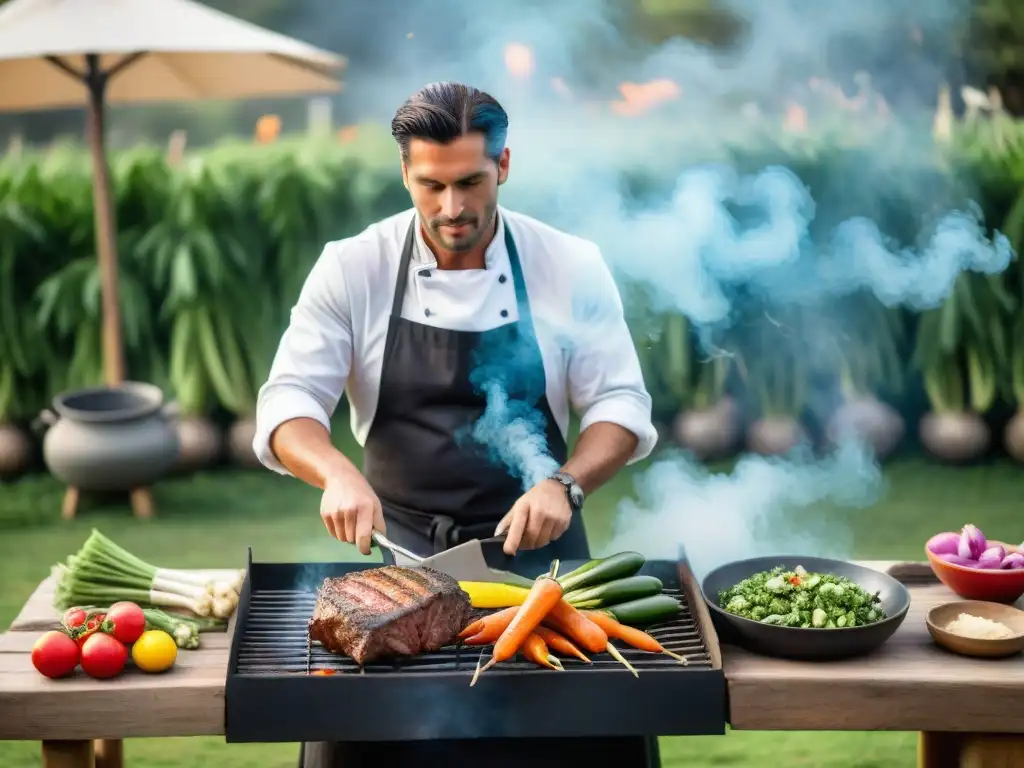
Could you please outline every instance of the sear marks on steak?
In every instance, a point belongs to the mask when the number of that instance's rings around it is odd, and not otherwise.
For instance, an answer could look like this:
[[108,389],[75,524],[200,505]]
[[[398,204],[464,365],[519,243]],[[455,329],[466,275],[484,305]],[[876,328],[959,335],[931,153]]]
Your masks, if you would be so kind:
[[311,639],[319,642],[329,651],[349,656],[360,666],[378,658],[389,656],[411,656],[436,650],[454,643],[457,635],[466,626],[471,610],[470,598],[452,577],[428,568],[409,568],[390,566],[353,572],[341,577],[327,578],[319,589],[313,615],[308,624]]

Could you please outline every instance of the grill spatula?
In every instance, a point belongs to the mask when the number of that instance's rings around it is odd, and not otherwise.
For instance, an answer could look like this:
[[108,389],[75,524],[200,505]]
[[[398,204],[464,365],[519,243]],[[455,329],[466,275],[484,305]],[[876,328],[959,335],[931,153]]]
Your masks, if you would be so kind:
[[532,584],[530,580],[511,572],[491,568],[485,559],[483,547],[504,544],[504,536],[491,537],[483,540],[474,539],[455,546],[438,554],[427,557],[422,557],[392,542],[382,533],[373,531],[373,540],[378,546],[391,552],[397,564],[406,567],[428,567],[440,572],[445,573],[459,581],[473,581],[517,584],[528,587]]

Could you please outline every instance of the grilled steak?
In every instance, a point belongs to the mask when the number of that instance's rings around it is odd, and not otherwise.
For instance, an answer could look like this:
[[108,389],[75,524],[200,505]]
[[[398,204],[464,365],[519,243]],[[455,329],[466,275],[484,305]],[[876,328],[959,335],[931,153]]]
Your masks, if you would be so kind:
[[384,656],[410,656],[439,649],[454,642],[457,635],[467,624],[471,609],[470,598],[450,576],[427,568],[414,569],[395,566],[351,572],[340,578],[327,578],[319,589],[313,616],[309,622],[310,637],[332,652],[347,655],[360,665]]

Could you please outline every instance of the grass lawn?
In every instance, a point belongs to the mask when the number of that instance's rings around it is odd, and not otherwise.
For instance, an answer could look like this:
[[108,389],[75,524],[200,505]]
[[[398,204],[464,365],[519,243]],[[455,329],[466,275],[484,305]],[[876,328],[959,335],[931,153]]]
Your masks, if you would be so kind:
[[[295,481],[264,472],[222,471],[164,482],[155,489],[158,518],[143,522],[133,520],[123,503],[85,505],[75,522],[59,521],[60,486],[43,476],[0,487],[0,626],[6,626],[53,563],[76,549],[94,525],[137,554],[164,566],[190,567],[243,565],[246,547],[252,545],[256,559],[288,561],[359,558],[355,550],[328,539],[318,516],[318,493]],[[1024,499],[1024,468],[1006,462],[955,470],[917,459],[905,459],[887,465],[888,492],[878,505],[852,515],[855,557],[920,559],[923,542],[934,532],[974,521],[993,537],[1015,542],[1024,538],[1020,499]],[[730,733],[726,736],[663,740],[663,762],[668,767],[755,766],[768,759],[787,768],[893,768],[915,765],[916,734],[895,733]],[[296,745],[226,745],[221,738],[131,740],[125,745],[129,765],[290,768],[296,764]],[[586,513],[592,544],[597,548],[606,540],[616,502],[633,491],[629,472],[589,499]],[[37,743],[0,742],[0,767],[25,768],[41,764]]]

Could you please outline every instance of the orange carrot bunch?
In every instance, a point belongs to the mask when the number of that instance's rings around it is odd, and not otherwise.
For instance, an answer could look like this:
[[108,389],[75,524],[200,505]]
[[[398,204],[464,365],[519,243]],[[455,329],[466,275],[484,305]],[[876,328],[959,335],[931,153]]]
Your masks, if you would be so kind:
[[666,650],[653,637],[639,630],[623,625],[602,611],[579,611],[563,599],[563,590],[556,578],[558,563],[555,559],[549,573],[537,578],[523,604],[498,611],[473,622],[458,635],[466,645],[494,645],[490,659],[484,664],[478,663],[470,685],[475,685],[482,672],[520,653],[528,659],[547,668],[562,670],[561,662],[551,652],[590,663],[584,652],[595,653],[607,652],[626,667],[635,677],[638,673],[610,642],[610,638],[621,640],[632,647],[648,651],[667,654],[686,662],[683,658]]

